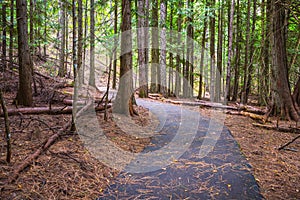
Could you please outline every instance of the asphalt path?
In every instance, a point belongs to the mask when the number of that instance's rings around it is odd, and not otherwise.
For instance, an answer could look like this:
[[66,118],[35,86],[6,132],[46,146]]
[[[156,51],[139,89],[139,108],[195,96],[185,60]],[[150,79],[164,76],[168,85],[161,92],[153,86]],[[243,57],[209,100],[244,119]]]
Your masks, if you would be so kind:
[[221,111],[213,111],[211,119],[202,116],[197,112],[186,109],[180,106],[138,99],[138,104],[149,109],[158,119],[160,123],[156,128],[151,137],[151,144],[147,147],[131,161],[116,178],[112,184],[108,187],[98,199],[244,199],[264,199],[260,193],[258,184],[251,172],[251,167],[242,153],[238,144],[234,139],[227,127],[222,125],[225,119]]

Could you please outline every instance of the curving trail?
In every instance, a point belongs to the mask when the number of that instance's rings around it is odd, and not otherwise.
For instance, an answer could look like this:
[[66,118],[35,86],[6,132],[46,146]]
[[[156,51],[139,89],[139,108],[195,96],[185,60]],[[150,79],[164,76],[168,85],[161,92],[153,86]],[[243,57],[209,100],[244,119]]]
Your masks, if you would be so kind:
[[158,117],[160,124],[156,129],[159,133],[154,134],[151,141],[153,145],[146,147],[144,151],[132,161],[107,189],[103,193],[98,199],[263,199],[258,186],[251,172],[251,167],[242,154],[237,143],[233,138],[229,130],[222,125],[222,121],[221,112],[215,111],[214,117],[219,119],[210,119],[203,117],[197,112],[184,109],[182,107],[173,105],[147,101],[138,99],[138,104],[147,108]]

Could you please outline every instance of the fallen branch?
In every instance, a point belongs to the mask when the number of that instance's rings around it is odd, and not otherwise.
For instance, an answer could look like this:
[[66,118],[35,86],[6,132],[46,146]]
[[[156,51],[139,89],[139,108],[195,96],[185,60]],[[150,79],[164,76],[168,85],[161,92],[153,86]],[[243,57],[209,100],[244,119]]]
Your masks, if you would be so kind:
[[263,115],[259,115],[252,113],[243,111],[237,112],[232,111],[228,111],[227,113],[226,111],[226,114],[235,115],[245,116],[246,117],[250,117],[251,119],[263,121],[261,122],[266,123],[265,118]]
[[273,125],[269,125],[263,124],[253,123],[252,125],[256,127],[263,128],[269,130],[274,130],[282,132],[291,133],[300,133],[300,129],[291,127],[290,128],[278,127],[277,127]]
[[[64,99],[63,102],[65,105],[72,106],[74,101],[70,99]],[[97,104],[97,107],[101,106],[102,104],[103,106],[103,101],[101,100],[96,100],[93,102]],[[77,105],[80,104],[86,104],[86,102],[84,101],[77,101]],[[111,103],[111,100],[109,100],[108,103]]]
[[299,138],[300,138],[300,135],[299,135],[294,138],[289,142],[285,144],[278,148],[278,150],[286,149],[284,148],[291,144]]
[[[46,150],[57,140],[60,135],[61,135],[71,127],[72,121],[71,119],[65,126],[46,140],[41,147],[37,149],[34,153],[29,156],[15,169],[13,174],[10,179],[9,182],[10,183],[14,182],[18,177],[21,172],[27,167],[36,159]],[[76,115],[76,117],[80,116],[81,114],[89,109],[92,104],[92,102],[90,102],[80,110]]]
[[[52,115],[67,114],[72,114],[73,110],[73,107],[71,106],[65,106],[63,107],[52,107],[51,109],[48,107],[28,107],[24,108],[8,109],[7,111],[9,116],[18,115],[21,113],[21,114],[26,115],[31,115],[48,114]],[[94,108],[97,111],[103,111],[105,106],[101,105]],[[0,117],[2,117],[5,115],[2,113],[0,113]],[[109,106],[111,106],[110,104]]]

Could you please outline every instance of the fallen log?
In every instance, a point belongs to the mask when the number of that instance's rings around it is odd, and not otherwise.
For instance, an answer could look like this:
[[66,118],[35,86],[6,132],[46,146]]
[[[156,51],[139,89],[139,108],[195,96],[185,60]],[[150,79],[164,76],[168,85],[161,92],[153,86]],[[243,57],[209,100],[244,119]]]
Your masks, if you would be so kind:
[[274,130],[282,132],[291,133],[300,133],[300,129],[291,127],[289,128],[282,127],[278,127],[273,125],[262,124],[256,123],[252,123],[253,126],[266,129],[269,130]]
[[[70,99],[64,99],[63,102],[65,105],[72,106],[74,101]],[[103,103],[103,100],[96,99],[94,102],[94,103],[102,105],[100,104]],[[85,101],[79,101],[81,100],[77,101],[77,105],[83,104],[87,104],[86,103]],[[108,103],[111,103],[111,101],[110,99]]]
[[271,122],[265,118],[265,116],[252,113],[243,111],[228,111],[224,113],[227,113],[225,114],[236,115],[250,117],[252,119],[261,121],[263,124],[267,122]]
[[[72,114],[73,108],[72,106],[66,106],[64,107],[52,107],[51,109],[48,107],[30,107],[14,109],[8,109],[7,111],[9,116],[18,115],[20,113],[24,115],[31,115],[48,114],[52,115],[67,114]],[[101,105],[94,108],[97,111],[103,111],[105,106]],[[0,116],[1,117],[5,116],[4,115],[1,111]],[[111,103],[107,106],[111,107]]]

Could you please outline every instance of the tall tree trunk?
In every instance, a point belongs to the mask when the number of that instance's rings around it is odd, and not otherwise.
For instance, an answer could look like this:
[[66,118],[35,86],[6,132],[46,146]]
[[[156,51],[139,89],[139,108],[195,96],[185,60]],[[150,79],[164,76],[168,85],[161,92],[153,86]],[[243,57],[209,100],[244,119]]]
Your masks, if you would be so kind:
[[300,104],[300,77],[299,77],[296,85],[294,89],[293,95],[293,99],[297,107],[298,106],[299,108]]
[[[170,51],[169,54],[169,70],[168,87],[168,96],[171,96],[173,93],[174,92],[173,87],[173,59],[174,57],[172,51]],[[172,37],[173,25],[173,11],[174,7],[172,3],[170,3],[170,20],[169,18],[170,22],[170,43],[171,45],[173,41]]]
[[131,22],[131,0],[122,0],[122,16],[121,33],[122,31],[121,40],[121,54],[120,58],[121,62],[120,71],[120,76],[119,87],[115,103],[113,109],[115,113],[127,115],[131,115],[132,105],[131,97],[133,93],[132,70],[132,45]]
[[29,46],[31,54],[32,56],[34,53],[34,19],[33,15],[34,17],[35,6],[35,2],[32,0],[30,0],[30,4],[29,17],[30,21],[29,28],[30,29],[29,36]]
[[140,86],[139,93],[139,97],[144,98],[148,96],[148,88],[147,79],[146,64],[147,66],[146,59],[145,42],[148,38],[145,37],[145,33],[146,25],[145,27],[146,12],[145,8],[147,7],[147,3],[146,0],[140,0],[142,1],[137,1],[137,10],[138,8],[137,17],[138,22],[137,25],[137,31],[138,37],[137,35],[138,49],[138,55],[139,75],[139,88]]
[[270,68],[269,64],[270,64],[269,58],[270,54],[269,49],[270,51],[270,35],[271,29],[270,25],[271,9],[271,2],[270,0],[266,0],[266,2],[263,0],[263,7],[262,11],[263,19],[266,19],[261,21],[265,22],[265,25],[263,22],[262,27],[263,33],[262,40],[262,47],[263,45],[261,61],[262,62],[261,67],[261,83],[260,98],[259,103],[262,105],[266,105],[268,101],[269,100],[267,100],[270,94],[270,83],[269,79],[270,75]]
[[[117,46],[117,41],[118,25],[118,0],[115,0],[114,3],[114,36],[115,44],[113,45]],[[116,89],[117,72],[117,51],[114,51],[113,54],[113,77],[112,88],[115,89]]]
[[255,40],[256,42],[255,36],[256,12],[257,1],[255,0],[253,0],[253,7],[252,24],[251,36],[250,49],[250,62],[249,66],[247,82],[246,87],[245,94],[246,104],[248,99],[251,89],[251,85],[253,69],[254,52],[254,48]]
[[[83,35],[84,41],[87,37],[88,23],[88,0],[86,0],[84,10],[84,37]],[[85,75],[86,59],[86,51],[87,45],[83,45],[83,57],[82,64],[83,62],[82,67],[82,72],[83,82],[84,80]],[[89,83],[89,80],[88,81]]]
[[33,102],[32,93],[32,89],[31,85],[32,81],[32,74],[31,57],[29,48],[28,43],[28,37],[27,14],[27,4],[26,0],[18,0],[16,1],[17,13],[17,17],[18,39],[18,48],[19,70],[19,86],[17,94],[17,103],[21,105],[28,106],[32,106]]
[[159,49],[158,30],[158,2],[157,0],[153,0],[152,3],[152,40],[151,57],[152,61],[151,62],[151,83],[150,90],[152,93],[157,92],[158,92],[158,78],[160,73],[158,72],[159,58]]
[[233,24],[234,16],[235,0],[231,0],[230,16],[229,21],[229,32],[228,39],[229,43],[228,52],[227,71],[226,78],[226,83],[225,96],[225,100],[226,102],[230,101],[230,91],[231,73],[231,60],[233,56],[232,46],[233,42]]
[[[216,90],[215,83],[215,62],[215,13],[214,9],[212,9],[210,16],[210,97],[211,101],[215,101],[215,88]],[[213,8],[215,7],[215,0],[210,0],[210,4],[211,8]]]
[[73,28],[72,32],[73,36],[72,41],[72,54],[73,68],[74,80],[76,79],[77,75],[77,14],[76,10],[77,0],[72,0],[72,14]]
[[165,97],[167,97],[167,93],[166,88],[167,85],[166,80],[166,41],[166,25],[167,7],[167,1],[165,0],[161,0],[160,3],[160,15],[161,33],[160,37],[161,41],[161,45],[160,62],[160,68],[159,66],[160,72],[160,80],[159,87],[160,91],[159,92]]
[[80,84],[84,83],[83,70],[83,66],[82,68],[83,62],[82,64],[83,46],[83,9],[82,0],[78,0],[78,37],[77,62],[77,68],[79,84],[82,85]]
[[95,9],[94,0],[90,0],[90,35],[90,70],[89,83],[91,86],[95,86]]
[[176,69],[175,86],[175,93],[176,97],[179,97],[181,90],[181,79],[180,75],[181,63],[180,53],[181,55],[181,49],[180,47],[182,46],[181,42],[181,38],[182,20],[182,9],[183,5],[182,0],[178,0],[178,10],[177,27],[177,33],[178,31],[177,39],[177,43],[178,49],[176,57]]
[[48,9],[47,4],[47,0],[44,0],[44,19],[45,17],[44,22],[44,43],[45,41],[44,48],[44,57],[48,56],[47,55],[47,47],[46,43],[47,39],[47,24],[48,26],[47,21],[48,21],[47,18],[47,7]]
[[[203,87],[204,89],[203,80],[203,75],[204,63],[205,53],[206,39],[207,23],[207,19],[208,13],[207,9],[205,9],[204,25],[202,34],[201,43],[201,50],[200,65],[200,69],[199,86],[198,99],[201,99],[203,95],[204,93],[205,95],[205,88],[203,92]],[[206,4],[205,3],[205,8],[206,8]]]
[[59,41],[61,41],[60,45],[59,62],[59,67],[58,76],[63,77],[66,75],[65,64],[65,42],[66,44],[65,35],[65,4],[63,0],[60,0],[59,5],[60,3],[59,20],[60,27],[59,32]]
[[5,71],[7,66],[6,61],[6,51],[7,47],[6,42],[6,32],[7,28],[6,15],[7,6],[5,2],[3,2],[2,7],[2,29],[3,27],[2,34],[2,63],[3,71]]
[[9,68],[12,69],[13,67],[13,52],[14,36],[14,2],[16,1],[12,0],[11,0],[10,9],[10,28],[9,33],[10,37],[9,46],[9,63],[10,61]]
[[247,7],[247,14],[246,31],[246,35],[245,48],[245,52],[244,71],[243,88],[242,90],[241,103],[246,104],[248,100],[246,92],[247,88],[248,77],[249,69],[249,56],[251,58],[249,55],[250,41],[250,36],[251,34],[250,29],[251,5],[251,0],[248,0]]
[[272,0],[272,32],[271,40],[272,46],[272,66],[274,82],[274,88],[279,97],[279,105],[275,105],[281,108],[281,113],[286,119],[291,120],[299,121],[300,118],[299,115],[300,112],[299,107],[297,107],[292,98],[289,81],[288,80],[288,66],[287,62],[286,39],[286,28],[285,20],[286,16],[285,5],[286,2],[283,0]]
[[187,44],[186,53],[186,58],[184,74],[185,79],[183,83],[184,84],[183,89],[184,87],[183,93],[184,91],[184,97],[189,97],[193,96],[193,71],[194,71],[193,66],[194,62],[193,61],[194,47],[193,36],[194,38],[193,30],[194,32],[193,25],[193,0],[188,0],[187,3],[188,8],[190,11],[187,18],[187,24],[188,22],[187,29],[187,37],[186,46]]
[[221,84],[222,70],[223,52],[223,14],[224,16],[223,9],[223,0],[221,1],[221,5],[218,12],[218,36],[217,55],[217,61],[216,80],[216,84],[215,97],[215,101],[218,102],[220,101],[221,97]]
[[234,77],[233,92],[232,101],[237,101],[239,85],[240,68],[241,60],[241,46],[242,36],[240,28],[240,18],[241,14],[240,9],[240,0],[237,0],[237,3],[236,8],[237,12],[236,17],[237,15],[236,24],[236,47],[235,52],[236,50],[235,60],[234,73]]

